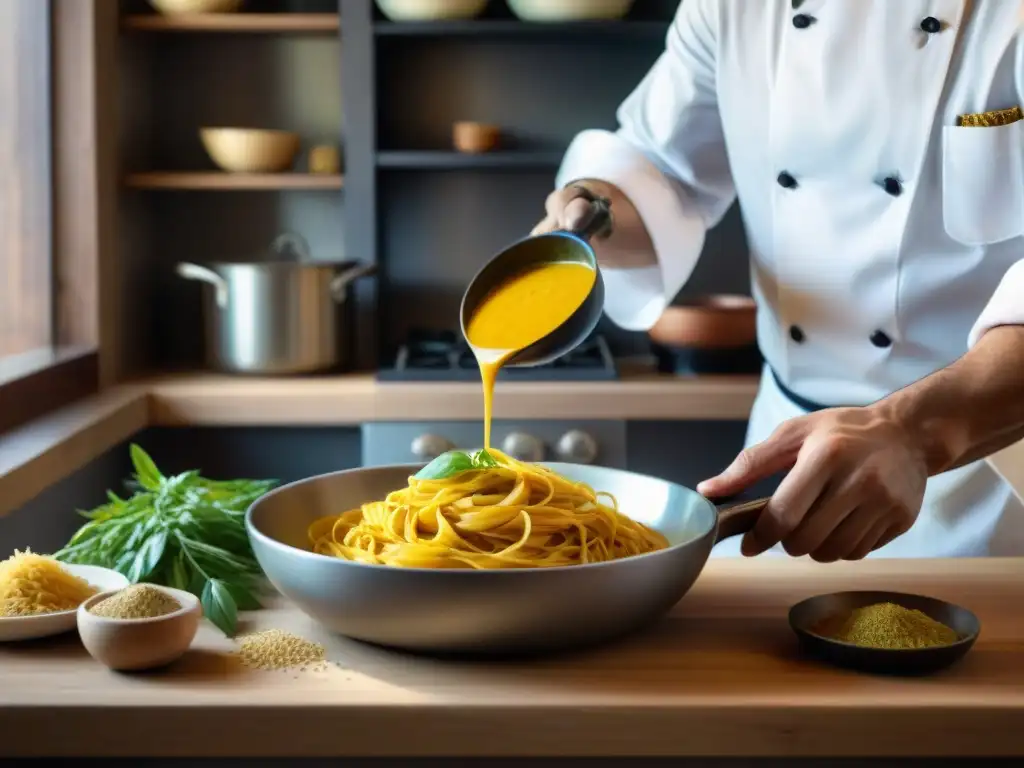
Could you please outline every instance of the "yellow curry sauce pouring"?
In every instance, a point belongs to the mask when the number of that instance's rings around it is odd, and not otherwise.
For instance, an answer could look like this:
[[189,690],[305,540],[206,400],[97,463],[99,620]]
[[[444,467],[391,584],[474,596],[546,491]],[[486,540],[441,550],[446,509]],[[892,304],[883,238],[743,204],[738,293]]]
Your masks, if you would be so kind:
[[579,194],[591,203],[589,214],[572,232],[557,232],[525,238],[499,254],[480,271],[468,288],[463,301],[462,322],[464,335],[472,348],[480,368],[484,397],[484,447],[489,449],[495,381],[504,364],[520,364],[521,355],[542,341],[562,335],[540,354],[540,360],[529,360],[524,364],[537,364],[559,356],[575,347],[593,331],[603,311],[603,286],[594,252],[587,241],[594,237],[605,237],[612,231],[609,202],[579,187]]

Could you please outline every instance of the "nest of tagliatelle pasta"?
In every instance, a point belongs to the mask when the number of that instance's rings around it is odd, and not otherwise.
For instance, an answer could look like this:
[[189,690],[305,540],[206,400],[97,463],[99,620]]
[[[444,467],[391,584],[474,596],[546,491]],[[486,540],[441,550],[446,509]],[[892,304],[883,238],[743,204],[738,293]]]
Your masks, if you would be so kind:
[[393,491],[384,499],[314,521],[308,532],[314,552],[359,562],[402,567],[484,569],[557,567],[602,562],[651,552],[669,546],[664,536],[619,512],[615,498],[563,477],[546,468],[516,460],[492,448],[475,454],[456,452],[445,453],[410,479],[406,487]]

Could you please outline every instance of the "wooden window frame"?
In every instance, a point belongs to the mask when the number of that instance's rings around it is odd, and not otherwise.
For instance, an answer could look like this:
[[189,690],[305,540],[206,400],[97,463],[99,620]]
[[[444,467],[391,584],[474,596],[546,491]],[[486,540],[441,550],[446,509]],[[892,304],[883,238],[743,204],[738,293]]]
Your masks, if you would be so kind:
[[53,266],[53,349],[0,360],[0,434],[92,394],[117,381],[117,300],[111,289],[116,274],[117,124],[116,73],[117,3],[104,0],[51,0],[51,158],[52,176],[51,235]]

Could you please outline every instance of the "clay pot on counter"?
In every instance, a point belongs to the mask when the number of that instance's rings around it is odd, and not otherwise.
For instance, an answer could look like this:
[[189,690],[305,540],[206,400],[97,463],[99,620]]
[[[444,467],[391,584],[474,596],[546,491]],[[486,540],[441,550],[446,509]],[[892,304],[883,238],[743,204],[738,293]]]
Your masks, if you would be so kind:
[[648,333],[662,372],[685,374],[753,373],[760,369],[762,359],[756,344],[756,303],[748,296],[722,294],[695,298],[681,305],[668,307]]

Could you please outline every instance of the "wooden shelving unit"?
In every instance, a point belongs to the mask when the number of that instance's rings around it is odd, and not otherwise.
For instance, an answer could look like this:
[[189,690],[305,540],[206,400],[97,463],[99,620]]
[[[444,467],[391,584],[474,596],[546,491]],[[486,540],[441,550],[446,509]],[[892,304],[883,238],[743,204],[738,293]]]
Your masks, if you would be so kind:
[[338,14],[324,13],[274,13],[270,14],[242,13],[238,14],[212,14],[188,16],[166,16],[151,14],[129,15],[122,20],[122,28],[131,32],[204,33],[254,33],[259,34],[292,33],[329,34],[338,32],[340,28],[340,18]]
[[146,172],[129,174],[124,181],[128,188],[156,190],[235,191],[319,190],[338,190],[343,188],[345,178],[339,174],[276,173],[270,174],[238,174],[213,171],[209,172]]
[[476,154],[470,154],[451,151],[423,150],[425,151],[382,151],[377,153],[377,164],[379,168],[399,169],[440,170],[485,169],[555,169],[559,165],[563,153],[559,151],[519,151],[513,150]]

